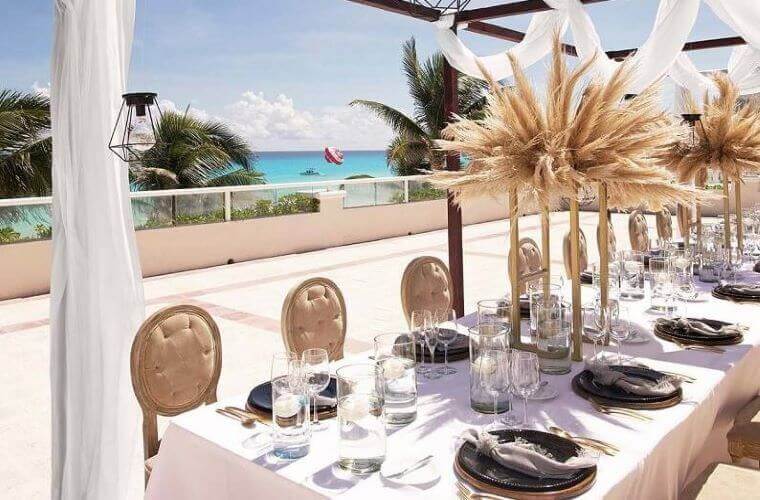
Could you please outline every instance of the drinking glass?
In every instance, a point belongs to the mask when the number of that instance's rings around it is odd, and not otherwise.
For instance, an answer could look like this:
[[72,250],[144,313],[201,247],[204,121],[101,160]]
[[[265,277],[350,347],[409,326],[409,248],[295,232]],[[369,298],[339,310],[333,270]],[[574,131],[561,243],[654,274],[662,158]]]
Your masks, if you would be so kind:
[[527,404],[528,398],[534,394],[538,389],[540,384],[539,365],[538,357],[535,353],[513,350],[510,362],[510,376],[514,390],[518,394],[523,398],[524,404],[522,427],[528,427],[527,408]]
[[328,387],[330,380],[329,363],[328,352],[322,348],[313,348],[302,351],[301,361],[304,380],[313,404],[313,419],[311,423],[311,431],[320,431],[326,428],[324,424],[319,422],[318,411],[317,412],[318,404],[317,398],[320,393]]
[[430,359],[431,367],[422,374],[427,379],[438,379],[443,375],[432,366],[435,362],[434,354],[438,343],[438,329],[431,319],[430,325],[423,330],[423,336],[427,347],[430,353]]
[[644,253],[630,250],[622,250],[618,255],[620,274],[620,298],[630,300],[638,300],[643,299],[645,295],[644,288]]
[[543,284],[543,280],[536,280],[528,284],[527,291],[529,301],[530,327],[530,336],[532,344],[536,344],[538,340],[537,323],[537,308],[539,304],[556,304],[562,301],[562,286],[558,283],[550,283],[548,286],[548,295],[546,295],[546,290]]
[[655,311],[664,313],[669,317],[674,311],[674,279],[673,270],[669,258],[659,257],[652,257],[649,261],[649,266],[651,277],[652,292],[651,303],[651,309]]
[[[470,373],[470,403],[473,410],[480,413],[493,413],[492,395],[485,391],[484,379],[490,376],[495,367],[492,359],[486,357],[485,353],[492,351],[503,351],[508,348],[507,331],[502,324],[486,323],[469,329]],[[504,394],[500,399],[497,406],[497,412],[504,412],[508,407],[508,399]]]
[[601,300],[594,301],[593,316],[593,323],[595,328],[590,335],[594,343],[594,362],[605,362],[603,354],[599,354],[597,343],[609,338],[610,334],[611,326],[618,313],[618,301],[614,300],[608,300],[606,304],[602,304]]
[[629,309],[626,307],[618,306],[617,310],[617,314],[611,314],[610,319],[610,336],[616,341],[617,347],[617,365],[623,365],[622,349],[622,343],[630,337],[631,333]]
[[[620,264],[611,259],[608,263],[608,298],[618,299],[620,295]],[[592,284],[594,291],[594,296],[597,300],[601,295],[601,267],[600,263],[593,263],[591,266],[592,280]]]
[[423,374],[429,369],[425,365],[425,340],[424,331],[429,328],[432,328],[432,313],[428,310],[416,310],[412,312],[410,325],[411,327],[411,332],[419,346],[420,358],[420,362],[416,369],[418,374]]
[[[450,344],[456,339],[458,334],[457,323],[457,318],[456,311],[452,309],[442,309],[436,312],[435,322],[438,333],[438,340],[444,345],[444,366],[437,370],[443,375],[450,375],[458,372],[456,368],[450,367],[448,363],[448,349]],[[443,326],[450,322],[452,327]]]
[[506,331],[507,337],[511,329],[512,320],[511,317],[511,300],[508,298],[502,298],[500,299],[492,299],[482,300],[477,303],[478,316],[477,317],[478,325],[493,324]]
[[537,345],[540,370],[544,373],[555,375],[569,373],[571,364],[570,356],[571,352],[572,310],[570,303],[552,299],[547,303],[542,299],[538,299],[536,307]]
[[378,471],[384,461],[386,452],[386,437],[382,386],[377,381],[376,364],[362,363],[343,366],[336,371],[337,378],[339,439],[338,444],[338,467],[355,474],[367,474]]
[[272,418],[273,452],[275,456],[284,459],[293,459],[300,458],[308,454],[310,446],[310,431],[308,390],[304,382],[301,363],[293,353],[288,352],[283,354],[275,354],[272,361],[271,381],[272,393]]
[[415,364],[415,339],[408,334],[387,333],[378,335],[374,338],[375,352],[375,360],[378,366],[378,374],[384,396],[385,418],[386,423],[390,425],[405,425],[414,421],[417,415],[417,390]]
[[509,361],[510,349],[488,349],[482,353],[482,362],[490,367],[486,374],[479,379],[484,392],[490,394],[493,398],[493,419],[491,424],[486,429],[493,430],[502,427],[496,415],[505,409],[500,410],[499,403],[500,398],[509,397],[510,388]]

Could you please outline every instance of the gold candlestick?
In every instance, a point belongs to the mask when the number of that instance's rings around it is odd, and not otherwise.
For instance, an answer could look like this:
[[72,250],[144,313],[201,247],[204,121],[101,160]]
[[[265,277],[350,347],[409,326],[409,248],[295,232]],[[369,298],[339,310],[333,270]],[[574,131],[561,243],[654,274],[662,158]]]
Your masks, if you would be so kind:
[[580,272],[580,249],[579,204],[577,198],[570,199],[570,248],[571,260],[570,265],[571,271],[572,309],[572,342],[573,346],[572,357],[572,361],[582,361],[582,342],[583,333]]
[[[722,180],[723,188],[723,199],[724,233],[724,246],[726,250],[730,250],[731,246],[731,236],[730,213],[730,182],[724,175]],[[731,263],[732,259],[730,251],[727,257],[730,265]]]
[[743,252],[744,244],[743,246],[744,232],[741,188],[742,184],[741,178],[734,181],[735,197],[735,205],[737,229],[736,233],[737,235],[737,246]]

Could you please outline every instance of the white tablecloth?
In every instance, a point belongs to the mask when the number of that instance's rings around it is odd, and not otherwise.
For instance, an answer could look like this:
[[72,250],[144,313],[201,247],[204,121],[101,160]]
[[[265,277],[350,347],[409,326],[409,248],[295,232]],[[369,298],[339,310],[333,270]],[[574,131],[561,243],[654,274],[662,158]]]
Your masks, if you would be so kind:
[[[456,498],[452,466],[458,437],[465,428],[487,424],[492,417],[474,413],[469,406],[467,361],[454,362],[459,374],[419,384],[418,419],[408,426],[388,433],[386,460],[397,460],[401,456],[433,454],[441,479],[422,488],[392,484],[375,474],[364,478],[350,477],[337,470],[337,422],[331,419],[327,430],[313,434],[310,454],[292,462],[277,461],[256,445],[256,432],[214,412],[215,406],[244,406],[246,395],[188,412],[173,419],[163,437],[159,454],[145,496],[149,499],[237,499],[338,498],[367,500],[377,498]],[[724,355],[684,350],[654,337],[646,344],[624,345],[625,351],[651,366],[696,377],[697,383],[683,385],[684,401],[675,407],[646,413],[656,420],[647,423],[621,416],[608,416],[596,413],[586,401],[573,394],[569,380],[582,369],[582,363],[574,363],[570,375],[544,377],[561,392],[555,400],[529,403],[529,413],[539,429],[554,423],[572,433],[601,439],[617,445],[622,451],[614,457],[601,456],[596,483],[583,498],[676,498],[684,484],[712,461],[728,459],[725,436],[738,409],[760,392],[760,337],[760,305],[725,302],[710,297],[706,292],[703,301],[690,304],[688,315],[739,322],[751,327],[742,344],[727,347]],[[628,303],[637,328],[651,332],[651,322],[658,317],[646,312],[649,300]],[[760,275],[746,273],[746,277],[756,281]],[[346,363],[367,357],[353,355]],[[587,355],[592,347],[584,346]],[[584,296],[592,292],[585,288]]]

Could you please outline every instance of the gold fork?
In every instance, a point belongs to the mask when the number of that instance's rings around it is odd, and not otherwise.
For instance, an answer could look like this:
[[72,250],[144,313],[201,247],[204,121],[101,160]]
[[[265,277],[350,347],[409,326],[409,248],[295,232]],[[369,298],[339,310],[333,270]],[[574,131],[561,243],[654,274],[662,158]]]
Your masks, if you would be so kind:
[[579,436],[574,436],[567,431],[556,426],[549,426],[549,431],[554,434],[572,441],[584,447],[591,448],[604,453],[610,456],[616,455],[620,450],[616,447],[606,442],[597,439]]
[[458,480],[456,484],[459,496],[467,500],[502,500],[504,497],[499,496],[487,493],[476,491],[462,482]]
[[725,350],[716,346],[710,346],[694,344],[686,344],[682,342],[675,340],[675,344],[681,348],[685,350],[693,350],[698,351],[711,352],[721,354],[726,352]]
[[590,402],[595,409],[600,412],[606,414],[618,414],[638,419],[644,421],[650,421],[654,420],[650,417],[630,409],[610,406],[601,404],[593,399],[589,399]]

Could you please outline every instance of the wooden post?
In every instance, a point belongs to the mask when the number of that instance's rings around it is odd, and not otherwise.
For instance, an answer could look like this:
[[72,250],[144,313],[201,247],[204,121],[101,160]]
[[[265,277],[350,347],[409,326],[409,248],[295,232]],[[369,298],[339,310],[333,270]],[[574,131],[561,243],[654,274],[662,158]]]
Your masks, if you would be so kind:
[[521,343],[521,333],[520,322],[521,318],[520,301],[520,285],[521,279],[518,268],[519,232],[519,226],[518,197],[516,189],[511,189],[509,192],[508,204],[510,240],[510,247],[508,257],[509,261],[510,279],[511,295],[512,339],[517,339],[517,344]]
[[598,246],[600,253],[600,301],[602,312],[607,305],[608,301],[609,271],[609,239],[608,230],[609,228],[607,216],[607,188],[605,182],[599,184],[598,196],[599,202],[599,235],[600,241]]
[[[724,174],[722,178],[723,189],[724,235],[724,248],[729,251],[731,247],[731,236],[730,213],[730,182]],[[730,265],[732,260],[732,259],[730,251],[727,257]]]
[[[453,284],[453,307],[458,317],[464,316],[463,263],[462,218],[460,206],[454,203],[453,193],[449,190],[447,198],[448,218],[448,240],[449,266]],[[458,104],[458,75],[456,70],[444,60],[444,100],[443,104],[444,114],[448,119],[457,112]],[[460,171],[460,160],[459,155],[450,153],[446,155],[446,170]]]
[[572,308],[572,341],[573,345],[572,358],[573,361],[582,361],[582,352],[583,332],[580,273],[579,258],[580,235],[579,224],[579,204],[576,197],[570,201],[570,234],[571,272]]
[[542,207],[541,212],[542,245],[542,267],[545,271],[543,283],[543,289],[544,299],[548,300],[550,289],[551,268],[550,241],[550,213],[548,207]]
[[742,181],[739,179],[734,181],[735,197],[735,202],[736,220],[737,228],[736,232],[737,238],[737,246],[743,252],[744,245],[743,244],[744,234],[743,217],[741,191]]
[[[696,230],[696,243],[697,252],[702,253],[702,235],[703,231],[702,220],[702,207],[700,203],[696,201],[695,208]],[[707,170],[706,168],[702,173],[698,174],[697,178],[695,182],[697,187],[703,190],[706,184]]]

